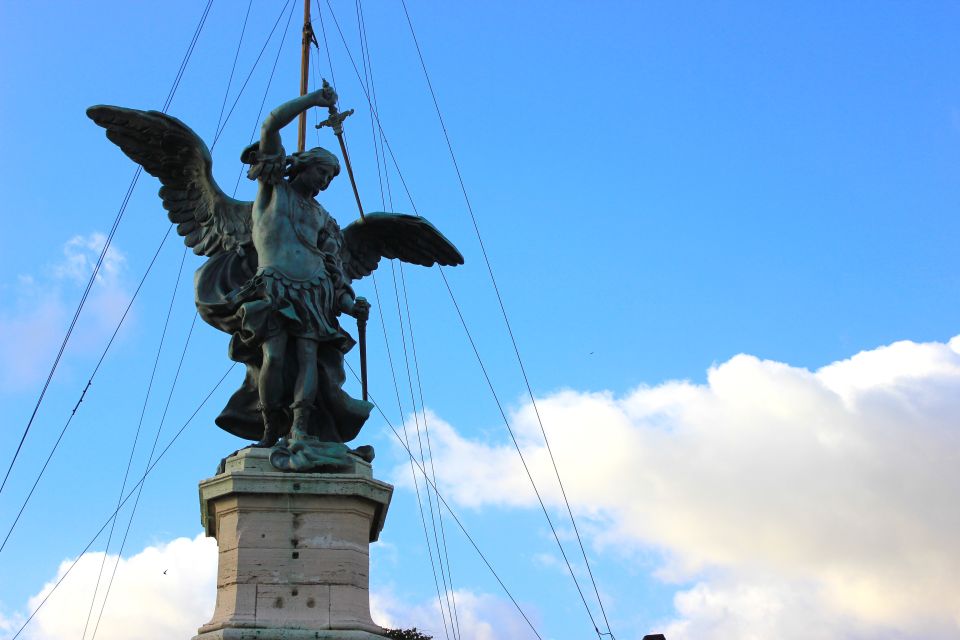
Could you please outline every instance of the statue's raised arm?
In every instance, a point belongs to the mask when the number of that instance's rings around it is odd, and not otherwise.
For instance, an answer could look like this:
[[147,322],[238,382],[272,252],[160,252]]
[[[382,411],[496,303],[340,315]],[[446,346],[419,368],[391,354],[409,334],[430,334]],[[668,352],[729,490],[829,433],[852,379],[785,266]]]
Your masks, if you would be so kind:
[[259,199],[269,198],[272,192],[271,187],[290,175],[290,165],[297,165],[308,159],[312,155],[311,151],[299,152],[288,156],[282,144],[280,131],[289,124],[301,113],[313,107],[331,107],[335,105],[338,98],[332,87],[325,80],[322,88],[293,99],[272,110],[262,124],[259,141],[247,147],[241,155],[241,160],[251,166],[247,176],[252,180],[257,180],[260,186]]
[[332,87],[325,80],[322,88],[291,100],[278,107],[271,112],[262,124],[259,145],[259,149],[262,154],[279,154],[283,152],[280,135],[280,131],[289,124],[301,113],[312,107],[330,107],[335,106],[338,98]]

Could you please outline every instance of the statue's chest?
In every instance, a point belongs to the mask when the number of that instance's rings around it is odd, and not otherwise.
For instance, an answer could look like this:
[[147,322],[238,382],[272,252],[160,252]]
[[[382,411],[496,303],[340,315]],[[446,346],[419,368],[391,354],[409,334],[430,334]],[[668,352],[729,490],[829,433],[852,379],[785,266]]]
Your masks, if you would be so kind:
[[326,223],[328,214],[321,206],[311,199],[304,198],[288,189],[278,189],[274,196],[262,210],[255,212],[254,219],[255,230],[266,236],[273,236],[277,234],[283,236],[295,231],[297,236],[312,238],[314,243],[320,231]]
[[290,223],[303,234],[313,238],[317,238],[320,230],[324,227],[326,213],[318,204],[311,200],[307,200],[303,198],[291,198],[288,208]]

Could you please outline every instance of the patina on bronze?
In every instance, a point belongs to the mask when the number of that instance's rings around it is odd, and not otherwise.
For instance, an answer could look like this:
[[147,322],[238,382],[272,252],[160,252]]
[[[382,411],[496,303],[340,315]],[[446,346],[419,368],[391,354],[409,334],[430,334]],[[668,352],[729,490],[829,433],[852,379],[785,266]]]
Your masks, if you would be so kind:
[[[263,123],[259,142],[244,149],[241,160],[250,166],[247,177],[259,183],[254,202],[239,201],[224,194],[212,177],[212,159],[204,142],[184,123],[164,113],[98,105],[86,110],[89,117],[107,130],[107,137],[163,184],[159,192],[164,207],[188,247],[209,258],[195,275],[196,306],[204,321],[231,335],[229,358],[246,365],[246,378],[215,421],[220,427],[237,436],[256,441],[255,447],[275,447],[271,458],[278,468],[295,471],[344,469],[352,466],[351,451],[345,444],[356,437],[374,405],[351,397],[344,390],[344,354],[356,344],[337,319],[344,312],[365,324],[370,304],[355,294],[351,283],[375,270],[382,256],[425,266],[463,264],[461,253],[435,228],[420,216],[372,212],[341,230],[335,219],[314,199],[340,171],[339,160],[322,147],[286,155],[279,131],[310,107],[334,107],[338,97],[325,81],[323,88],[294,99],[274,109]],[[355,453],[372,458],[369,447]]]

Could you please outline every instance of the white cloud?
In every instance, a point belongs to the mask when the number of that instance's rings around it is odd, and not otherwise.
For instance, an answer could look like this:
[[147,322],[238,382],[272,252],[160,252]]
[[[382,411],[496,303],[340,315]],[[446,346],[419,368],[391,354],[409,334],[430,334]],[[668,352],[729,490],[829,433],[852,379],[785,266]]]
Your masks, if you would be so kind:
[[[530,640],[532,632],[515,607],[509,602],[497,596],[465,590],[456,590],[449,593],[450,602],[455,604],[455,619],[463,640]],[[437,597],[415,605],[398,598],[390,589],[371,593],[371,617],[379,624],[387,628],[416,628],[420,631],[436,638],[446,637],[444,629],[450,627],[450,615],[445,603],[443,615]],[[536,627],[539,621],[535,617],[530,620]],[[525,613],[529,616],[534,615],[525,606]]]
[[[192,539],[181,538],[152,546],[120,561],[104,615],[96,636],[100,640],[163,640],[192,637],[200,626],[211,618],[215,602],[217,552],[216,541],[201,534]],[[93,588],[104,557],[103,552],[90,552],[81,558],[21,635],[24,640],[57,640],[82,637]],[[453,591],[463,640],[526,640],[532,634],[513,606],[499,597],[467,590]],[[443,637],[444,624],[437,599],[416,603],[402,601],[390,588],[371,592],[371,611],[373,619],[386,628],[417,628],[438,638]],[[0,615],[0,631],[9,636],[19,630],[31,610],[35,610],[73,563],[71,558],[61,563],[56,575],[30,600],[24,610]],[[117,555],[107,555],[104,575],[108,577],[117,559]],[[103,590],[101,586],[92,618],[94,623],[103,600]],[[92,633],[92,621],[86,637]]]
[[[37,275],[21,274],[15,283],[4,287],[7,307],[0,311],[0,353],[8,365],[2,369],[2,388],[15,391],[32,388],[46,375],[107,238],[101,233],[93,233],[86,236],[76,235],[64,244],[62,258]],[[112,245],[108,250],[71,341],[72,348],[83,351],[100,348],[104,334],[112,332],[130,296],[124,288],[125,256]]]
[[[665,580],[702,580],[700,586],[678,595],[676,633],[688,638],[853,637],[859,628],[870,638],[896,631],[897,637],[955,637],[960,630],[960,514],[960,482],[960,337],[946,344],[899,342],[811,371],[742,354],[709,370],[706,385],[677,382],[638,388],[620,398],[608,393],[560,392],[537,401],[569,496],[597,545],[622,554],[660,549],[665,558],[658,575]],[[438,477],[446,497],[466,506],[535,507],[535,499],[512,445],[467,439],[434,415],[430,421]],[[531,406],[525,404],[510,417],[543,496],[554,508],[563,504]],[[818,621],[824,628],[820,636],[801,633],[804,618]],[[767,629],[760,636],[738,631],[752,625]],[[397,482],[410,482],[398,468]],[[715,620],[724,611],[724,625]]]
[[[163,640],[193,637],[199,626],[210,619],[214,608],[217,554],[215,541],[200,535],[193,539],[179,538],[167,543],[148,547],[141,552],[120,561],[104,614],[96,636],[100,640],[126,640],[132,637],[142,640]],[[104,555],[101,551],[83,556],[24,631],[24,640],[61,640],[65,638],[81,638],[87,618],[93,589]],[[27,611],[34,611],[72,564],[72,559],[60,564],[57,575],[29,600]],[[5,620],[8,627],[19,629],[25,616],[21,611]],[[100,588],[88,636],[90,635],[102,602],[104,587]],[[109,576],[118,556],[108,555],[104,575]],[[0,617],[0,629],[5,619]]]

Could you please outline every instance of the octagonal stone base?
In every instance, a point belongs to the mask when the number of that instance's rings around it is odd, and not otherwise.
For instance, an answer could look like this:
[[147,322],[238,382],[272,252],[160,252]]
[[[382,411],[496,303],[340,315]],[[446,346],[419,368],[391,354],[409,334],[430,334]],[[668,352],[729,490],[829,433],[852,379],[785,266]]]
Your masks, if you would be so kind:
[[200,628],[195,640],[381,640],[385,631],[371,620],[369,609],[369,543],[379,538],[392,493],[392,486],[372,478],[370,465],[357,458],[354,473],[282,473],[270,466],[268,449],[245,449],[227,459],[224,472],[200,483],[201,518],[207,535],[217,538],[219,553],[216,608],[212,620]]

